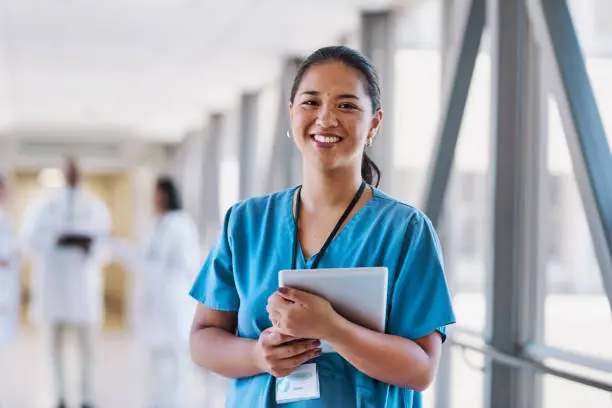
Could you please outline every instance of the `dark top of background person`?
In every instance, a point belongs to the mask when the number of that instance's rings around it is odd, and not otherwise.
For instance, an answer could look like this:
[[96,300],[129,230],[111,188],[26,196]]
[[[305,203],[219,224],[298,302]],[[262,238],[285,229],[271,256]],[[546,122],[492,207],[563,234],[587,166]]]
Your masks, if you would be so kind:
[[182,202],[177,188],[174,182],[170,177],[162,176],[157,179],[156,184],[156,193],[155,197],[156,205],[156,210],[160,213],[168,211],[173,211],[182,209]]

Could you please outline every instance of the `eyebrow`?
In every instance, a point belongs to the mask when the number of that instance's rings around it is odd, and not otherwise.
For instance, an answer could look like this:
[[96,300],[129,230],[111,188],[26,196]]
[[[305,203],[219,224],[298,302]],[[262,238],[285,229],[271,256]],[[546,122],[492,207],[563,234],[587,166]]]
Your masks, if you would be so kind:
[[[361,99],[357,96],[353,94],[341,94],[336,97],[336,99],[354,99],[358,100]],[[316,96],[320,95],[320,92],[311,90],[306,91],[302,92],[302,95],[311,95]]]

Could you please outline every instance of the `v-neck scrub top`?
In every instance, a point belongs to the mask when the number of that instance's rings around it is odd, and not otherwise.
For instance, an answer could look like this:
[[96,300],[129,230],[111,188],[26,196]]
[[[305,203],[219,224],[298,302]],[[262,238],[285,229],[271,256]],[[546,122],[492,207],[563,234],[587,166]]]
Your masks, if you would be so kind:
[[[373,187],[373,197],[355,213],[330,244],[321,261],[319,268],[369,267],[384,266],[389,270],[387,322],[386,333],[415,340],[438,330],[445,339],[445,326],[456,322],[445,277],[440,245],[432,224],[421,211],[392,198]],[[215,310],[238,312],[237,336],[258,339],[262,331],[272,326],[266,310],[267,299],[278,289],[278,272],[283,269],[290,269],[295,228],[292,208],[295,188],[262,197],[253,198],[234,205],[227,211],[218,241],[210,252],[190,292],[192,297],[206,306]],[[287,408],[403,408],[407,407],[418,408],[422,406],[421,393],[380,382],[360,372],[337,353],[326,353],[311,361],[317,363],[320,385],[320,398],[280,405]],[[253,377],[231,380],[226,401],[226,407],[275,407],[275,378],[268,374],[261,374]],[[297,269],[310,268],[315,258],[305,259],[300,247],[297,257]]]

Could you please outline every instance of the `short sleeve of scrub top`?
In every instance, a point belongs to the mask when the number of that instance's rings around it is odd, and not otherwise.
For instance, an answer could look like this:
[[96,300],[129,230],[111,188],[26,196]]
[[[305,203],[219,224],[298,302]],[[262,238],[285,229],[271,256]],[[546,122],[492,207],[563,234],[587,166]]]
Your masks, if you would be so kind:
[[210,252],[194,285],[190,295],[211,309],[230,312],[237,312],[239,308],[239,299],[234,280],[232,264],[232,253],[228,231],[232,209],[230,208],[225,216],[221,232],[214,246]]
[[[422,212],[388,196],[376,188],[373,196],[348,222],[332,241],[321,261],[319,268],[387,266],[389,273],[387,322],[386,333],[414,340],[438,331],[444,341],[446,326],[455,322],[449,291],[447,286],[439,241],[432,225]],[[278,270],[291,268],[292,245],[295,228],[292,212],[292,202],[295,188],[267,196],[254,198],[235,205],[226,214],[222,230],[216,244],[210,252],[190,293],[192,297],[211,309],[237,312],[238,318],[237,334],[241,337],[257,339],[261,332],[272,325],[266,311],[267,298],[278,289]],[[423,405],[421,393],[380,382],[360,372],[337,353],[326,353],[314,360],[319,374],[321,399],[282,404],[283,408],[322,408],[326,407],[361,408],[419,408]],[[274,391],[275,379],[266,373],[252,377],[231,380],[226,400],[226,407],[276,407]],[[305,259],[298,245],[297,268],[310,268],[315,258]]]

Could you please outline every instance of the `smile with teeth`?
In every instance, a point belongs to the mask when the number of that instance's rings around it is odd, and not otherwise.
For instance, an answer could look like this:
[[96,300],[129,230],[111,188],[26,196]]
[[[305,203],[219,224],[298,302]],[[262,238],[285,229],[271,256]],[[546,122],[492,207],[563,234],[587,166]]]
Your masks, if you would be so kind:
[[320,143],[327,143],[331,144],[339,142],[341,140],[339,137],[335,136],[325,136],[316,134],[314,135],[313,136],[314,140]]

